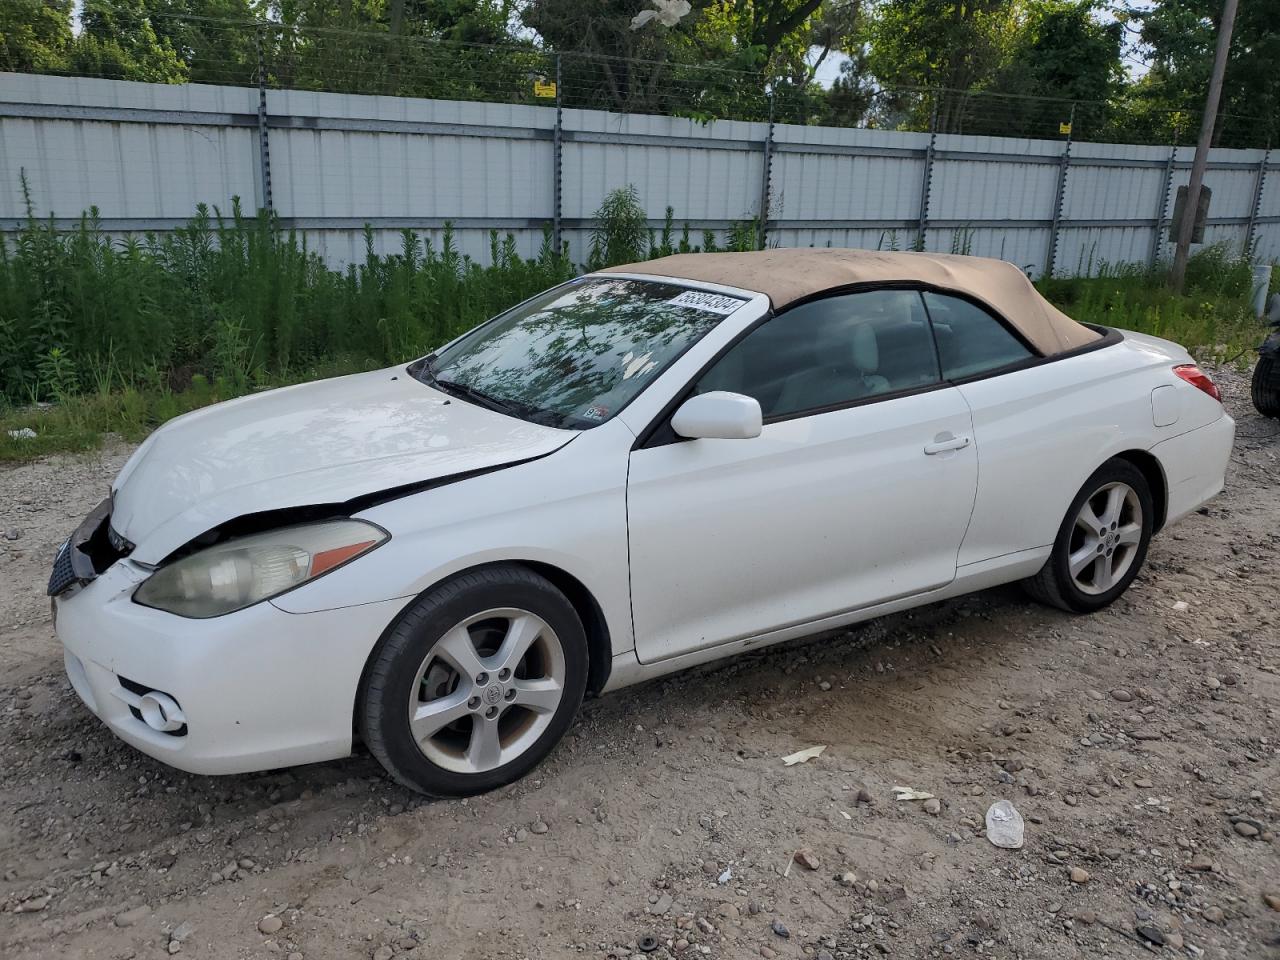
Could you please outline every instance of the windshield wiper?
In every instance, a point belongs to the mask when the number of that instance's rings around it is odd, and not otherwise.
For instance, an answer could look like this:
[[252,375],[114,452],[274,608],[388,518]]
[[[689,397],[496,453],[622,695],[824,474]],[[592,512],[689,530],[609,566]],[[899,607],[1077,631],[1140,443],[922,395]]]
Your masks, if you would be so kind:
[[487,393],[472,386],[455,381],[442,379],[432,376],[430,384],[446,392],[470,400],[478,405],[483,406],[501,413],[513,414],[520,410],[520,406]]
[[438,377],[434,371],[434,355],[418,363],[418,367],[410,372],[419,382],[447,393],[470,401],[486,408],[533,422],[556,427],[563,427],[563,417],[550,410],[544,410],[533,405],[497,397],[470,385]]

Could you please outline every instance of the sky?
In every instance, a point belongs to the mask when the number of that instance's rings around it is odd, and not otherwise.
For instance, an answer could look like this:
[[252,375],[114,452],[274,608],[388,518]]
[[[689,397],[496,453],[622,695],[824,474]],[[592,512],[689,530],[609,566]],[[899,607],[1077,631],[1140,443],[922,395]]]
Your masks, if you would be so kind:
[[[819,67],[815,77],[816,82],[825,88],[829,88],[839,76],[841,65],[849,60],[846,55],[837,51],[831,51]],[[814,47],[809,50],[809,62],[812,63],[821,52],[820,48]]]

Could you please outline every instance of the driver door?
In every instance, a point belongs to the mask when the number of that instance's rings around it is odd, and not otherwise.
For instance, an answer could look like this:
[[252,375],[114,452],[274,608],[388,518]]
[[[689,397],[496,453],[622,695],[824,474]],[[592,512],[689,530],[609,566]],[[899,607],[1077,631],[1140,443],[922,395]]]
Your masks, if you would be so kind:
[[717,360],[693,387],[694,392],[730,390],[759,400],[765,421],[761,436],[747,440],[679,439],[666,430],[631,455],[628,494],[631,589],[637,656],[651,662],[942,587],[955,577],[957,554],[976,498],[977,466],[969,409],[959,391],[942,383],[933,339],[918,291],[878,290],[826,298],[793,308],[755,328]]

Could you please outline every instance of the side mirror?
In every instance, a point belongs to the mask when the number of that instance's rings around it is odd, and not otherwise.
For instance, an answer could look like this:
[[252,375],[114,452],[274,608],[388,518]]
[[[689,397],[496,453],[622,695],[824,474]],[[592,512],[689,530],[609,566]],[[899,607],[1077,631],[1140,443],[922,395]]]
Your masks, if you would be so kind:
[[680,436],[692,439],[746,439],[758,437],[762,430],[762,412],[758,401],[745,395],[723,391],[714,391],[692,397],[683,403],[674,414],[671,422],[674,432]]

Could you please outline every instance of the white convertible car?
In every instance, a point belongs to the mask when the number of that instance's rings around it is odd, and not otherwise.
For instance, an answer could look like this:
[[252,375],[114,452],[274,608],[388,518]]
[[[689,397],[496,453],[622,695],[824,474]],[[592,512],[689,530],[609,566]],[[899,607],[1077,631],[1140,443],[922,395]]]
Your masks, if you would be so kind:
[[1011,581],[1024,581],[1034,596],[1071,612],[1092,612],[1114,601],[1137,576],[1152,536],[1220,491],[1235,429],[1211,381],[1180,346],[1147,336],[1080,325],[1046,303],[1016,267],[995,260],[926,254],[794,249],[755,253],[679,255],[584,276],[532,298],[413,364],[283,389],[199,410],[159,428],[128,461],[105,500],[60,549],[49,587],[70,681],[87,706],[129,744],[180,769],[229,774],[347,756],[359,737],[397,781],[427,794],[456,797],[490,789],[521,776],[552,751],[585,697],[735,653]]

